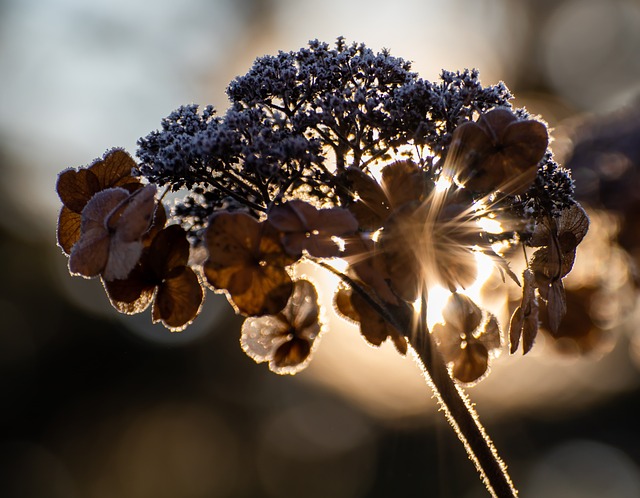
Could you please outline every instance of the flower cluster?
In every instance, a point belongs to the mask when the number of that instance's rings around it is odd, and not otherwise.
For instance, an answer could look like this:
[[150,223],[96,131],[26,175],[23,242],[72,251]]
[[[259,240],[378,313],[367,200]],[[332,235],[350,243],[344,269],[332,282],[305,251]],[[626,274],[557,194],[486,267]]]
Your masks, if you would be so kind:
[[[417,330],[416,303],[428,303],[429,289],[436,284],[452,293],[443,313],[444,322],[431,331],[453,376],[464,384],[476,381],[487,372],[490,355],[503,344],[498,319],[463,293],[478,276],[478,254],[489,256],[497,269],[520,284],[495,242],[522,243],[536,248],[523,273],[523,301],[512,317],[510,336],[512,353],[523,336],[525,354],[531,347],[538,329],[538,304],[543,302],[551,329],[556,329],[567,309],[562,281],[573,265],[575,250],[587,231],[588,218],[573,198],[573,184],[568,173],[552,161],[546,125],[522,109],[511,109],[509,92],[503,84],[483,88],[475,71],[443,72],[438,82],[420,80],[407,61],[339,39],[334,48],[315,40],[302,50],[259,58],[247,74],[232,81],[227,92],[232,103],[224,116],[217,117],[212,107],[183,106],[162,121],[162,128],[139,140],[138,163],[120,149],[111,150],[87,168],[63,171],[56,187],[63,205],[58,226],[58,243],[68,256],[70,272],[89,278],[99,276],[113,305],[123,313],[139,313],[153,303],[152,318],[174,331],[186,327],[198,314],[204,298],[203,285],[225,294],[237,312],[246,316],[241,341],[245,353],[279,373],[296,373],[308,363],[321,330],[318,296],[312,281],[294,279],[296,264],[309,260],[341,277],[334,301],[337,313],[359,324],[364,339],[377,346],[389,339],[403,355]],[[168,218],[162,200],[165,191],[189,190]],[[190,248],[205,249],[207,258],[197,266],[190,260]],[[482,228],[485,218],[501,223],[503,230],[490,232]],[[331,264],[338,258],[347,263],[344,271]]]

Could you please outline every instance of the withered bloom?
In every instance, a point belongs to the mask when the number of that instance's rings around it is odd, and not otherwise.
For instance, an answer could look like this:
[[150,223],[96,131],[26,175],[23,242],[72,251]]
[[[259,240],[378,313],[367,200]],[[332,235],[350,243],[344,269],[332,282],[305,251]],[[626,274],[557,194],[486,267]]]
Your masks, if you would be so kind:
[[[375,346],[379,346],[389,338],[393,343],[400,354],[404,355],[407,351],[407,341],[405,337],[382,317],[361,295],[357,292],[347,288],[339,288],[335,295],[334,301],[336,309],[341,315],[359,324],[361,333],[368,342]],[[399,307],[387,304],[388,309],[393,309],[400,312]],[[367,289],[366,285],[360,282],[357,283],[364,289]]]
[[90,278],[100,275],[106,280],[125,279],[140,259],[143,247],[142,237],[148,231],[156,208],[155,199],[156,187],[151,184],[131,194],[123,188],[112,188],[100,191],[91,198],[82,211],[80,230],[80,237],[72,249],[69,260],[70,273]]
[[141,260],[126,279],[103,282],[112,305],[120,312],[130,314],[139,313],[145,310],[153,300],[152,318],[154,323],[161,322],[172,331],[183,330],[198,314],[204,297],[199,278],[188,264],[190,247],[184,230],[178,225],[172,225],[159,231],[143,254]]
[[468,189],[480,192],[490,192],[498,190],[510,195],[523,194],[533,183],[537,174],[537,165],[542,159],[548,144],[548,135],[546,126],[541,122],[529,119],[521,120],[510,110],[498,108],[481,115],[477,122],[465,122],[455,129],[447,159],[448,167],[458,173],[458,179]]
[[57,229],[58,244],[66,254],[70,254],[73,246],[80,237],[81,212],[92,197],[97,193],[108,188],[120,187],[130,192],[139,189],[142,185],[137,179],[131,176],[132,168],[136,166],[134,161],[128,153],[120,149],[113,149],[104,154],[102,159],[95,162],[89,167],[77,170],[71,169],[64,170],[59,174],[56,186],[56,190],[63,204],[59,217]]
[[452,190],[448,192],[435,194],[419,205],[409,203],[394,211],[386,222],[379,241],[393,290],[405,300],[412,301],[416,299],[425,280],[429,285],[438,284],[453,291],[470,285],[475,281],[477,274],[477,264],[472,248],[481,246],[486,243],[480,238],[480,230],[473,217],[473,212],[467,203],[463,202],[465,193],[460,190]]
[[547,303],[548,322],[552,333],[557,332],[561,321],[566,313],[566,300],[564,286],[562,280],[572,269],[576,254],[576,249],[588,231],[589,220],[583,208],[579,204],[575,204],[563,210],[558,218],[548,217],[537,224],[531,238],[528,242],[529,246],[540,247],[533,255],[529,263],[529,267],[535,276],[535,282],[541,296]]
[[279,374],[294,374],[305,368],[310,358],[314,343],[320,332],[318,297],[314,286],[308,280],[299,280],[293,283],[293,291],[284,309],[275,315],[269,315],[247,318],[243,324],[241,334],[241,345],[246,354],[259,363],[268,361],[270,370]]
[[484,312],[469,298],[463,295],[455,293],[449,299],[442,312],[445,323],[435,325],[432,332],[439,345],[439,349],[447,363],[453,363],[453,376],[458,380],[465,383],[474,382],[484,375],[488,368],[489,362],[489,352],[499,348],[501,343],[499,326],[496,317],[490,313]]
[[318,209],[305,201],[293,200],[275,207],[269,213],[268,220],[276,229],[283,233],[282,238],[282,244],[291,256],[299,258],[305,250],[312,256],[319,257],[337,257],[340,253],[340,247],[333,237],[343,237],[354,233],[358,228],[358,222],[348,210],[340,208]]
[[279,232],[267,221],[261,223],[245,213],[220,212],[211,217],[205,236],[205,244],[208,251],[208,258],[204,264],[204,272],[208,282],[216,289],[225,289],[238,311],[248,316],[275,315],[284,308],[292,292],[292,281],[285,268],[296,260],[285,251],[280,241]]
[[510,351],[513,355],[518,347],[521,336],[523,340],[523,354],[526,354],[532,347],[538,331],[539,322],[538,321],[539,310],[538,301],[535,292],[536,288],[534,275],[531,270],[527,269],[523,272],[523,287],[521,304],[516,309],[511,317],[510,326]]
[[406,160],[394,162],[384,167],[381,172],[381,183],[376,182],[373,178],[357,168],[351,167],[346,170],[345,177],[356,199],[347,207],[358,220],[360,228],[366,231],[375,231],[381,227],[392,211],[408,203],[423,200],[434,186],[428,181],[423,171],[412,161]]

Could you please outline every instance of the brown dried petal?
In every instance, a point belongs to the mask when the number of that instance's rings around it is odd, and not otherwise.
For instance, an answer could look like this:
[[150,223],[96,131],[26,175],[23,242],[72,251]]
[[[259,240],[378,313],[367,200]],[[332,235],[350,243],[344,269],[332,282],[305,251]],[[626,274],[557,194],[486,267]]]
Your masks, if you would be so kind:
[[398,161],[384,167],[381,172],[382,176],[382,188],[386,195],[388,202],[392,209],[397,208],[409,202],[418,201],[422,200],[426,194],[428,184],[425,176],[421,169],[413,162],[409,160]]
[[387,217],[390,209],[386,195],[380,185],[371,177],[359,169],[354,167],[349,167],[345,172],[346,178],[351,187],[351,190],[359,197],[347,207],[358,221],[360,228],[366,231],[374,231],[380,228]]
[[523,354],[525,354],[532,348],[538,329],[538,316],[539,310],[538,301],[535,294],[536,283],[533,273],[530,269],[526,269],[523,273],[523,292],[521,304],[514,312],[510,324],[510,350],[511,354],[515,353],[518,347],[521,335],[523,340]]
[[203,292],[198,277],[191,268],[183,266],[175,275],[163,281],[158,288],[152,311],[152,318],[154,323],[160,321],[168,328],[175,331],[182,330],[198,315],[203,299]]
[[347,238],[345,252],[345,259],[350,265],[350,267],[360,280],[373,289],[379,298],[385,302],[392,304],[398,304],[398,300],[387,282],[389,276],[387,272],[385,263],[381,254],[375,251],[374,242],[363,234]]
[[63,206],[60,212],[57,228],[57,238],[58,244],[64,252],[65,254],[69,255],[73,247],[80,237],[81,215],[71,210],[65,206]]
[[323,209],[319,210],[307,202],[294,200],[273,208],[269,216],[269,221],[275,228],[283,233],[282,241],[285,248],[291,256],[299,257],[305,249],[310,255],[317,257],[337,257],[340,253],[340,247],[332,238],[333,236],[340,237],[354,233],[358,228],[358,222],[348,210],[339,208]]
[[56,189],[61,200],[65,206],[79,214],[93,195],[102,190],[114,187],[121,187],[130,192],[141,187],[140,181],[131,176],[132,168],[136,165],[131,156],[121,149],[112,149],[106,153],[101,160],[96,161],[88,168],[82,168],[78,170],[68,169],[59,174]]
[[157,283],[148,276],[141,267],[136,267],[126,279],[112,280],[110,281],[102,280],[106,292],[113,307],[120,312],[126,314],[135,314],[140,313],[147,309],[153,300]]
[[505,109],[495,109],[481,116],[476,124],[466,123],[458,127],[454,132],[451,148],[448,157],[448,169],[462,169],[459,179],[468,189],[484,192],[499,190],[512,195],[525,193],[534,181],[537,173],[537,166],[547,149],[548,137],[546,126],[538,121],[531,120],[519,121],[512,112]]
[[69,262],[70,273],[90,278],[99,275],[104,271],[109,259],[111,236],[105,224],[108,217],[122,202],[126,200],[129,194],[123,189],[115,188],[100,192],[91,198],[83,210],[81,220],[81,234],[80,238],[71,251]]
[[387,338],[391,338],[398,352],[403,355],[407,353],[407,343],[405,337],[385,320],[358,292],[352,290],[350,297],[352,307],[358,317],[356,321],[360,321],[360,330],[365,339],[371,344],[375,346],[380,346]]
[[472,334],[478,327],[482,320],[482,311],[469,297],[454,292],[450,297],[442,310],[444,321],[460,333],[467,334]]
[[454,362],[453,371],[453,376],[458,380],[464,383],[471,383],[476,381],[486,373],[488,366],[488,353],[487,349],[483,344],[475,342],[468,342],[465,348],[459,350],[459,354]]
[[565,291],[562,280],[558,280],[553,282],[549,289],[547,299],[547,308],[549,328],[552,333],[557,333],[560,325],[560,323],[566,314],[567,310]]

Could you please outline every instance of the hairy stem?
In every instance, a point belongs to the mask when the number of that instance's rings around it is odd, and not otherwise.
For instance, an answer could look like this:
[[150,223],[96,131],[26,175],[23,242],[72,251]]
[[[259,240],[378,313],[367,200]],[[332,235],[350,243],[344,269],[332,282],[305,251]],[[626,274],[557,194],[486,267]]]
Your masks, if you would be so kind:
[[408,335],[409,341],[425,373],[426,377],[447,417],[450,424],[454,429],[474,464],[488,490],[496,498],[515,498],[518,494],[507,472],[507,467],[498,455],[497,451],[491,440],[485,431],[471,403],[464,392],[453,380],[442,357],[435,346],[426,324],[426,313],[427,305],[426,292],[423,291],[420,321],[414,332]]
[[418,326],[414,327],[401,317],[396,316],[393,311],[383,306],[369,295],[367,291],[351,278],[337,270],[330,265],[318,260],[311,259],[317,264],[335,274],[366,300],[368,304],[388,322],[398,330],[403,330],[416,355],[416,359],[423,369],[426,379],[437,398],[450,424],[463,444],[469,457],[473,462],[485,485],[494,498],[517,498],[518,494],[510,478],[506,466],[499,456],[495,447],[483,427],[475,410],[465,393],[453,380],[441,355],[437,350],[427,326],[427,291],[423,289]]

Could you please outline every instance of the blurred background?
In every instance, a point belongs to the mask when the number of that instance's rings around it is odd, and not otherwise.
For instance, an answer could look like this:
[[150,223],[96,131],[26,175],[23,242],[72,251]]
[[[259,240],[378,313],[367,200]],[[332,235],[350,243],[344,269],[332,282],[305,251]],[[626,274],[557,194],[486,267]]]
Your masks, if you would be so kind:
[[389,344],[375,350],[364,343],[356,328],[339,320],[331,308],[329,290],[323,295],[328,326],[309,369],[294,377],[278,377],[245,356],[238,345],[240,321],[221,297],[208,292],[204,312],[186,332],[175,334],[151,325],[150,313],[122,319],[110,307],[99,282],[70,277],[54,236],[59,204],[54,188],[58,171],[87,164],[111,147],[122,146],[134,154],[138,138],[159,127],[161,119],[182,103],[214,104],[222,113],[226,107],[224,88],[232,78],[247,71],[257,56],[301,48],[314,37],[332,43],[339,35],[412,61],[422,78],[436,79],[441,69],[478,68],[485,86],[503,80],[517,97],[515,104],[543,117],[553,129],[557,159],[573,170],[579,196],[592,217],[592,230],[579,250],[578,265],[567,284],[570,311],[559,338],[542,335],[529,356],[503,354],[493,364],[492,375],[468,391],[524,497],[640,497],[640,340],[635,263],[640,260],[640,4],[637,0],[405,0],[368,2],[268,0],[108,0],[0,0],[0,209],[0,400],[0,496],[10,498],[274,497],[483,497],[487,494],[411,359],[400,358]]

